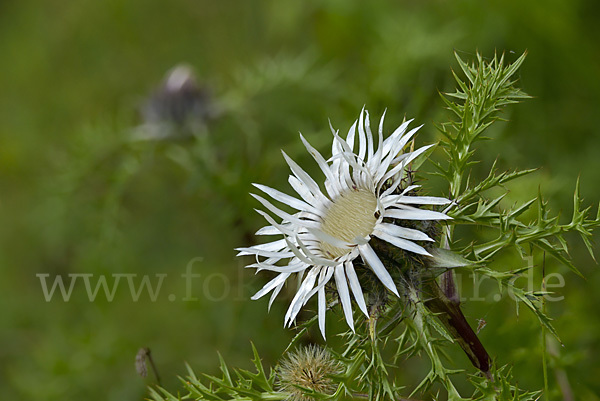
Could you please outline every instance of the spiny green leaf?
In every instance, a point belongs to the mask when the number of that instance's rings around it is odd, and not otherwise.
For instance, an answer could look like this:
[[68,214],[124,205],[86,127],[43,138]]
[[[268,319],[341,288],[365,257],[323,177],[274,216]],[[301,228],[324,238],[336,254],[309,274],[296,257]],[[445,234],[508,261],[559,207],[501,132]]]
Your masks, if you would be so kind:
[[535,245],[545,251],[566,266],[572,271],[580,277],[585,278],[583,275],[572,262],[570,259],[564,256],[561,250],[559,250],[545,239],[541,239],[534,242]]
[[151,396],[153,400],[158,401],[180,401],[181,399],[180,397],[176,397],[163,388],[161,387],[157,387],[157,388],[160,392],[160,393],[153,388],[149,388],[149,391]]
[[226,384],[233,387],[233,383],[231,379],[230,373],[225,361],[220,353],[218,351],[218,355],[220,363],[220,370],[222,371],[223,375],[223,379]]
[[542,311],[536,296],[532,292],[527,292],[517,287],[513,286],[511,289],[512,294],[520,301],[524,303],[537,317],[541,324],[560,342],[560,340],[557,332],[551,323],[551,319],[545,314]]
[[447,249],[439,248],[435,248],[431,250],[433,257],[433,261],[431,265],[438,268],[453,268],[458,267],[473,266],[477,264],[477,262],[471,261],[465,258],[459,254]]
[[471,69],[460,57],[456,51],[455,53],[455,57],[461,69],[472,85],[473,84],[475,83],[475,78]]

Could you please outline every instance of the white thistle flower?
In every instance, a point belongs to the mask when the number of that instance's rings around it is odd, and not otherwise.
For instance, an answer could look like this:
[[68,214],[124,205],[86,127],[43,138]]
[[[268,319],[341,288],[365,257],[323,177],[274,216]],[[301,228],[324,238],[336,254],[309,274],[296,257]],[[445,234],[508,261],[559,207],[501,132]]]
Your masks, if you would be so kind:
[[[412,205],[445,205],[452,202],[446,198],[406,195],[418,186],[400,187],[407,165],[433,145],[425,146],[411,152],[401,153],[420,126],[406,132],[410,120],[403,123],[387,138],[383,140],[383,115],[379,124],[377,149],[371,132],[368,111],[363,109],[358,120],[351,127],[344,141],[333,128],[332,156],[328,161],[300,135],[302,141],[325,175],[324,192],[314,179],[282,151],[284,157],[291,169],[289,183],[300,197],[294,197],[260,184],[253,185],[274,200],[299,211],[291,215],[261,196],[252,194],[266,209],[279,218],[279,222],[262,210],[256,210],[271,224],[258,230],[257,235],[280,235],[282,239],[250,247],[237,249],[240,255],[256,255],[257,262],[246,267],[280,273],[251,298],[255,300],[272,291],[269,308],[288,278],[297,273],[301,282],[285,316],[284,326],[290,327],[300,310],[314,294],[318,294],[318,318],[320,330],[325,338],[325,285],[334,278],[346,320],[350,328],[354,330],[350,291],[360,310],[368,316],[366,304],[353,262],[358,256],[371,269],[385,287],[398,296],[398,291],[391,276],[369,243],[371,237],[376,237],[406,251],[431,256],[426,249],[413,241],[434,241],[424,232],[391,223],[391,219],[402,220],[437,220],[450,219],[444,213],[421,209]],[[358,141],[358,152],[353,151]]]

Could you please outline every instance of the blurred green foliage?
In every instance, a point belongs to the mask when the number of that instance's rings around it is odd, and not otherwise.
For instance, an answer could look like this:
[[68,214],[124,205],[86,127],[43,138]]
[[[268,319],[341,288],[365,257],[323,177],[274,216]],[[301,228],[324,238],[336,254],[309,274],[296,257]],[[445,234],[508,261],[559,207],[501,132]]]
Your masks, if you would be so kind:
[[[328,119],[338,129],[345,130],[365,103],[375,116],[387,108],[387,127],[395,127],[405,116],[426,124],[416,141],[422,144],[440,139],[433,125],[449,118],[437,93],[454,89],[450,67],[458,70],[452,51],[467,59],[504,51],[511,62],[527,48],[529,55],[519,74],[519,86],[535,97],[510,109],[509,123],[493,127],[494,141],[480,145],[481,165],[474,166],[472,179],[482,178],[497,157],[499,169],[541,167],[540,172],[510,184],[514,199],[540,185],[553,210],[570,216],[575,179],[581,174],[581,195],[592,204],[600,198],[600,141],[596,121],[600,104],[600,6],[593,0],[549,0],[543,6],[517,1],[312,1],[96,1],[36,2],[29,0],[0,3],[0,238],[3,244],[0,253],[0,393],[3,399],[61,399],[116,400],[144,398],[151,380],[136,376],[134,361],[138,348],[149,346],[166,388],[174,388],[187,360],[196,372],[216,373],[219,350],[231,366],[250,367],[252,338],[268,366],[278,359],[294,332],[281,327],[287,302],[276,302],[266,316],[266,301],[251,302],[249,298],[266,280],[265,275],[254,277],[234,255],[233,248],[253,242],[252,232],[263,224],[248,193],[253,181],[284,189],[288,173],[279,149],[316,171],[297,138],[300,130],[320,150],[330,145]],[[579,399],[599,400],[600,317],[596,307],[600,302],[600,275],[582,243],[574,241],[571,254],[586,280],[582,280],[565,267],[548,263],[546,270],[564,274],[567,286],[558,290],[566,299],[546,306],[563,343],[549,359],[551,399],[558,399],[566,379]],[[131,141],[131,133],[140,123],[137,109],[170,69],[181,61],[193,66],[221,112],[194,137],[181,141]],[[472,323],[487,321],[479,336],[500,365],[514,363],[512,373],[522,389],[542,389],[541,341],[537,319],[524,311],[516,315],[513,302],[485,296],[486,284],[480,293],[487,301],[465,303],[465,313]],[[38,274],[63,275],[78,273],[105,275],[128,273],[143,275],[167,274],[155,303],[144,294],[136,303],[122,286],[111,303],[102,295],[90,303],[82,285],[76,285],[70,302],[44,300]],[[189,262],[202,277],[193,282],[196,301],[182,301],[187,291],[182,276]],[[426,367],[417,359],[398,367],[408,383],[418,381]],[[433,175],[423,183],[431,194],[440,196],[448,192]],[[517,256],[495,262],[506,270],[527,265]],[[542,269],[537,269],[533,284],[539,289]],[[458,349],[453,356],[462,367],[465,358]],[[471,283],[465,276],[462,290],[468,295]],[[341,315],[329,319],[332,328],[342,320]],[[532,262],[541,267],[542,254]]]

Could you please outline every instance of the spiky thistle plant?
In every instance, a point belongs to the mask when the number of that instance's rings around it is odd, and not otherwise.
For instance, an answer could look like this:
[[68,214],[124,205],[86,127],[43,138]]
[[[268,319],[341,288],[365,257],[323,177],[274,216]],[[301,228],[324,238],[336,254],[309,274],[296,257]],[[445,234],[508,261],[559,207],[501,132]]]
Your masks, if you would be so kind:
[[278,384],[278,388],[281,392],[288,393],[290,401],[311,401],[311,392],[331,395],[336,391],[337,387],[333,377],[340,374],[344,371],[342,364],[334,358],[328,350],[317,345],[301,346],[293,352],[288,353],[281,361],[277,370]]
[[[344,139],[333,129],[332,157],[328,159],[302,139],[324,174],[324,181],[318,182],[286,156],[292,172],[290,183],[298,198],[259,184],[258,188],[273,199],[297,211],[288,212],[256,194],[255,198],[271,213],[260,212],[270,224],[258,233],[279,236],[274,241],[240,249],[241,253],[253,255],[257,262],[249,266],[280,273],[256,295],[273,292],[271,303],[289,278],[298,277],[299,286],[285,319],[287,326],[295,322],[299,309],[310,304],[313,294],[318,296],[318,314],[311,319],[297,323],[298,331],[287,349],[293,349],[316,322],[324,336],[325,310],[340,308],[351,330],[342,334],[346,346],[339,351],[312,347],[284,355],[279,368],[266,374],[255,348],[253,361],[257,372],[230,369],[221,361],[222,377],[206,376],[203,382],[191,372],[183,382],[190,399],[200,400],[361,399],[377,400],[436,399],[441,389],[447,394],[440,397],[449,400],[539,400],[540,392],[518,390],[508,367],[498,367],[463,313],[455,276],[458,270],[488,277],[511,291],[517,304],[524,303],[538,318],[543,331],[558,335],[542,307],[545,291],[530,291],[517,286],[514,279],[532,267],[495,271],[492,262],[514,248],[524,256],[537,251],[550,255],[580,276],[568,253],[566,234],[578,233],[592,256],[591,234],[600,223],[600,214],[593,218],[582,204],[577,181],[571,222],[562,225],[556,216],[551,216],[540,193],[509,208],[501,207],[507,183],[531,173],[535,170],[498,171],[494,162],[487,176],[479,180],[470,176],[477,142],[484,138],[483,133],[498,119],[504,107],[529,97],[515,86],[514,76],[526,57],[525,53],[513,63],[506,63],[503,56],[486,61],[479,54],[471,65],[456,56],[462,74],[454,73],[458,88],[441,96],[454,118],[437,126],[443,137],[439,145],[446,161],[432,161],[438,173],[448,184],[448,193],[429,196],[418,185],[419,167],[435,148],[423,147],[413,151],[416,129],[407,132],[407,122],[386,137],[381,119],[377,141],[372,136],[368,114],[363,113]],[[470,395],[458,390],[451,377],[469,370],[468,365],[459,370],[449,368],[445,350],[459,346],[466,354],[477,372],[467,377],[473,388]],[[393,367],[424,357],[429,360],[430,370],[418,384],[401,382]],[[490,231],[493,237],[457,238],[456,227],[473,226]],[[165,390],[151,390],[154,400],[178,399]],[[525,220],[525,212],[537,207],[537,218]]]

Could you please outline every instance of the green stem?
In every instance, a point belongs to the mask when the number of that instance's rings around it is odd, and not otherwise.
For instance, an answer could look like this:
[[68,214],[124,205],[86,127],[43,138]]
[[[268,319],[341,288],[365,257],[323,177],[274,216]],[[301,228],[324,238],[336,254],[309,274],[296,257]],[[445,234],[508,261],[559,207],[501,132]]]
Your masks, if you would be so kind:
[[[544,390],[544,397],[546,401],[550,400],[548,396],[549,394],[548,374],[547,369],[547,350],[546,329],[544,325],[541,325],[542,333],[541,331],[542,339],[542,360],[543,368]],[[544,254],[542,268],[542,291],[544,294],[546,290],[545,277],[545,252]],[[542,310],[544,315],[546,315],[546,308],[545,295],[542,298]]]

